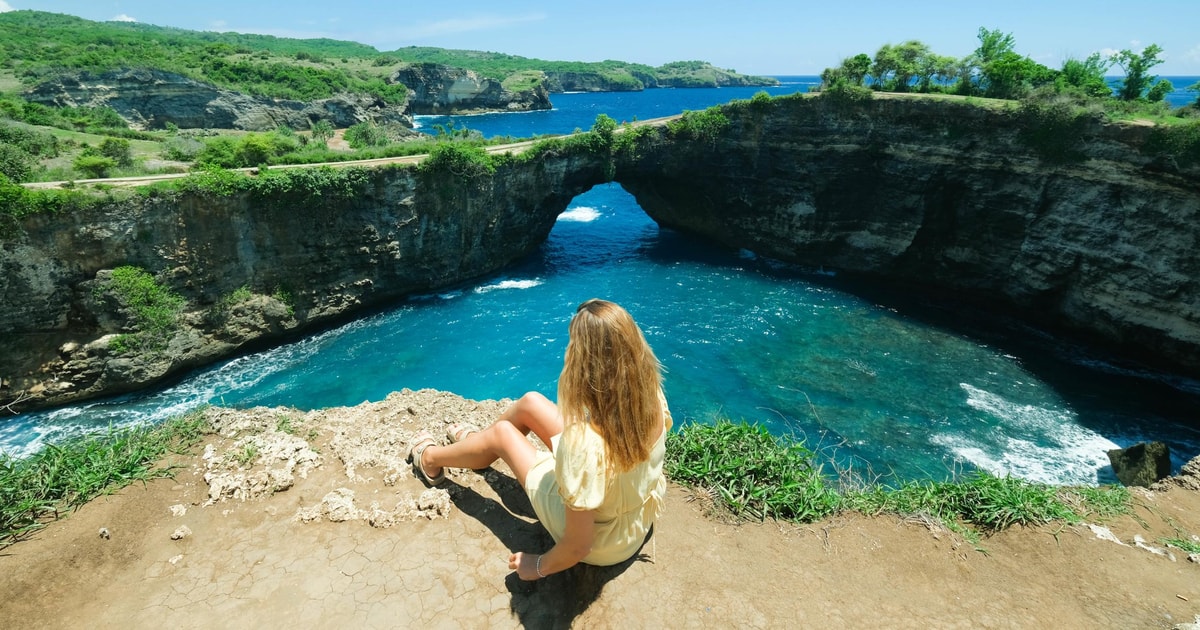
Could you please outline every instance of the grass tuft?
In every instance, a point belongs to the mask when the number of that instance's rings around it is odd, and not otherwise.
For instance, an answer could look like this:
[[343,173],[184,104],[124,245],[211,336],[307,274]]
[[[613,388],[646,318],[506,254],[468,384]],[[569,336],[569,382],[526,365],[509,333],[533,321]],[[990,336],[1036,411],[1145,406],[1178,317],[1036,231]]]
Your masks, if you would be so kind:
[[763,426],[722,420],[713,425],[688,424],[683,427],[667,441],[665,472],[676,482],[697,488],[737,517],[809,522],[843,511],[855,511],[868,515],[888,513],[939,523],[976,543],[981,533],[992,533],[1017,525],[1038,525],[1056,521],[1078,523],[1086,516],[1109,517],[1131,512],[1130,494],[1123,488],[1060,488],[1010,477],[998,477],[977,470],[956,481],[909,481],[892,488],[875,482],[861,488],[837,492],[813,460],[813,453],[797,441],[772,436]]
[[172,467],[155,466],[167,453],[182,453],[194,447],[210,429],[201,409],[153,427],[111,428],[103,434],[77,437],[47,447],[27,458],[19,459],[0,453],[0,549],[13,544],[44,525],[97,496],[111,493],[132,483],[173,475]]
[[841,503],[840,497],[827,483],[819,466],[814,465],[812,453],[800,443],[774,437],[762,426],[723,420],[714,425],[687,424],[668,440],[665,467],[667,475],[678,482],[707,489],[720,498],[723,505],[736,517],[761,519],[770,518],[803,522],[813,521],[838,511]]

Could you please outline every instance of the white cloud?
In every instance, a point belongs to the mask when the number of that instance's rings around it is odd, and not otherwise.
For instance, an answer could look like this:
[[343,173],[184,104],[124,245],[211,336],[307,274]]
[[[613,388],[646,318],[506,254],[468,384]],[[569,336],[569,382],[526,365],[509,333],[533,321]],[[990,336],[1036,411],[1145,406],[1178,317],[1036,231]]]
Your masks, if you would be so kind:
[[411,27],[399,29],[394,35],[404,39],[420,39],[445,35],[500,29],[517,24],[540,21],[544,20],[547,16],[543,13],[533,13],[528,15],[514,16],[503,16],[487,15],[464,18],[456,18],[419,24]]
[[3,0],[0,0],[0,13],[5,12],[13,11],[14,9],[13,7]]
[[111,21],[124,22],[137,22],[137,19],[132,17],[125,14],[121,14],[109,19]]

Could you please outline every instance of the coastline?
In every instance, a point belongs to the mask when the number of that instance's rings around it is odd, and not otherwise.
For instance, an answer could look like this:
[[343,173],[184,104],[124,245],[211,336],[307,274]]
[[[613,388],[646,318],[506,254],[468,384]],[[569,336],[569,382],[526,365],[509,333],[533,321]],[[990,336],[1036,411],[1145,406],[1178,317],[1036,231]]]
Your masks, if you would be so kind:
[[379,402],[307,412],[276,408],[209,410],[218,431],[193,452],[175,459],[177,477],[129,487],[95,500],[0,554],[0,586],[11,595],[0,602],[0,615],[22,627],[124,626],[253,627],[290,625],[392,627],[423,623],[437,626],[558,627],[621,623],[674,627],[727,623],[745,626],[1023,627],[1053,623],[1061,627],[1172,627],[1200,616],[1200,567],[1174,549],[1175,561],[1137,547],[1135,535],[1155,547],[1159,537],[1200,531],[1200,491],[1179,487],[1135,493],[1136,514],[1103,522],[1123,544],[1101,540],[1085,525],[1014,528],[983,539],[977,549],[951,532],[921,519],[844,514],[808,525],[726,522],[706,514],[703,496],[672,484],[666,513],[640,557],[610,570],[582,566],[533,584],[515,581],[504,563],[510,550],[545,550],[553,542],[529,515],[522,493],[500,465],[489,471],[452,471],[447,490],[426,491],[402,462],[408,436],[425,427],[440,433],[449,421],[487,422],[507,401],[470,401],[449,393],[400,391]]

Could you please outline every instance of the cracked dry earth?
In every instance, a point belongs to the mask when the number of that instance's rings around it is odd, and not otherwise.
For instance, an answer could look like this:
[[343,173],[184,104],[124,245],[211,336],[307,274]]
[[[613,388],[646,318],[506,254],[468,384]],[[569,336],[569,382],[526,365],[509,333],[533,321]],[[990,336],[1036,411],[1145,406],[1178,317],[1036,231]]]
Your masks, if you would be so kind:
[[465,420],[483,425],[501,411],[503,401],[474,402],[447,393],[403,391],[380,402],[304,413],[289,409],[208,410],[215,429],[200,452],[175,460],[182,466],[175,478],[132,487],[96,500],[0,554],[0,626],[8,628],[125,628],[680,627],[1151,628],[1189,627],[1200,616],[1200,567],[1175,548],[1172,559],[1136,546],[1135,535],[1154,548],[1161,538],[1200,533],[1200,483],[1136,493],[1137,515],[1104,522],[1117,542],[1101,539],[1086,525],[1017,528],[981,541],[986,554],[947,531],[896,518],[845,515],[810,525],[730,524],[705,514],[704,501],[673,485],[657,533],[638,558],[611,569],[581,566],[535,583],[519,582],[506,567],[511,550],[544,551],[552,544],[507,470],[453,471],[444,489],[425,490],[403,461],[408,437],[423,427],[442,433],[447,423]]

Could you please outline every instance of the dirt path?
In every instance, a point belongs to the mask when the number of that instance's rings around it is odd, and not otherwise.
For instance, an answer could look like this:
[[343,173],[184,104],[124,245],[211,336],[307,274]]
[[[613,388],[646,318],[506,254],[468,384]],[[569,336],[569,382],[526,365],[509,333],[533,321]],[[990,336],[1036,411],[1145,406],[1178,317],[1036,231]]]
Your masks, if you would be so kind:
[[545,550],[551,544],[511,477],[499,472],[454,471],[447,491],[427,492],[402,463],[405,442],[414,431],[463,419],[486,423],[502,403],[467,401],[445,393],[401,392],[382,402],[304,414],[283,409],[213,410],[223,435],[210,435],[208,453],[188,456],[175,480],[162,480],[98,499],[28,540],[0,551],[0,625],[15,628],[196,628],[587,627],[1169,628],[1200,616],[1200,567],[1175,549],[1175,562],[1132,546],[1135,534],[1150,542],[1182,532],[1200,533],[1200,492],[1179,488],[1138,495],[1137,518],[1122,518],[1107,524],[1125,545],[1099,539],[1085,526],[1017,529],[983,540],[984,554],[947,531],[893,518],[847,515],[801,527],[773,523],[732,525],[709,518],[684,488],[670,488],[666,515],[641,556],[623,566],[603,569],[582,566],[535,583],[518,582],[505,564],[510,550]]

